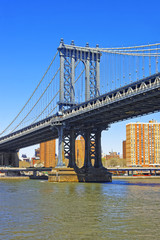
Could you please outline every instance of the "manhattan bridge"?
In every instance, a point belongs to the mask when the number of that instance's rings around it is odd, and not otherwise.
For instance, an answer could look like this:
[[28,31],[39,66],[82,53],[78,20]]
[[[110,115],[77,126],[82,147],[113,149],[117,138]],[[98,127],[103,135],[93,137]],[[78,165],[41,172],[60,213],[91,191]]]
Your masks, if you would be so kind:
[[33,92],[18,114],[0,134],[0,153],[1,161],[9,153],[14,156],[12,158],[13,166],[15,159],[14,154],[21,148],[58,138],[58,160],[57,167],[63,166],[62,155],[64,150],[65,157],[69,159],[69,167],[75,167],[75,139],[80,135],[84,137],[85,141],[85,152],[84,167],[88,168],[92,166],[96,168],[102,167],[101,156],[101,134],[103,130],[107,130],[110,124],[127,119],[158,111],[160,110],[160,74],[159,69],[160,43],[127,47],[105,48],[100,48],[98,44],[96,47],[90,47],[88,43],[84,47],[76,46],[73,40],[69,46],[61,39],[58,49],[49,66]]

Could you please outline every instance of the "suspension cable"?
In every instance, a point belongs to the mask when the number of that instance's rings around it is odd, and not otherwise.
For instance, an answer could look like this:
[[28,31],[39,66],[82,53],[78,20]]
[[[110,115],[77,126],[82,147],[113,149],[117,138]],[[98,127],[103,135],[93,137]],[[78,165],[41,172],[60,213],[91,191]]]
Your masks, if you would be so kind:
[[[34,121],[33,123],[32,121],[32,124],[36,122],[36,121],[44,112],[53,101],[56,97],[60,91],[61,90],[57,91],[57,92],[48,104],[43,110],[37,117]],[[58,105],[58,104],[51,110],[52,111],[48,113],[47,117],[49,117],[51,113],[55,110]],[[80,62],[81,61],[77,61],[77,65],[76,63],[75,68],[77,67]],[[79,79],[80,78],[76,79],[75,83],[78,79]]]
[[[58,53],[58,52],[57,50],[56,54],[50,64],[42,78],[35,90],[32,94],[30,98],[22,109],[17,116],[11,123],[2,133],[3,134],[13,123],[18,117],[28,103],[38,88],[42,81],[46,75],[51,66],[55,59]],[[11,132],[11,133],[21,125],[22,123],[32,111],[38,103],[50,85],[60,69],[61,68],[59,68],[52,79],[51,80],[47,87],[46,88],[37,101],[31,109],[27,114],[21,121]],[[51,103],[58,94],[59,92],[59,90],[49,103],[38,116],[36,119],[33,123],[40,117]],[[75,69],[78,65],[80,61],[78,61],[75,67]],[[57,106],[56,104],[56,107],[48,114],[49,116],[52,111],[53,113],[53,111]],[[77,81],[79,78],[76,80]]]
[[[58,104],[56,104],[56,105],[50,112],[47,116],[48,118],[50,116],[52,112],[56,109],[57,106],[58,108]],[[57,94],[59,92],[58,90]]]
[[127,52],[113,51],[104,50],[100,52],[104,52],[114,54],[124,55],[133,56],[146,56],[144,57],[154,56],[152,57],[160,56],[160,53],[154,52],[156,53],[142,53],[144,52],[140,53],[142,52],[138,53],[131,53]]
[[[156,43],[154,44],[142,45],[136,46],[122,47],[108,48],[98,48],[96,49],[100,51],[107,50],[116,50],[127,49],[142,48],[153,46],[159,46],[160,44],[160,43]],[[76,46],[73,47],[78,48],[81,50],[85,49],[86,51],[86,47]],[[87,46],[87,50],[93,50],[96,48],[88,47]],[[64,44],[65,45],[63,46],[70,47],[70,45]]]
[[[44,112],[53,101],[56,97],[58,95],[59,91],[58,91],[51,100],[48,104],[43,110],[36,118],[32,123],[32,124],[35,123],[35,122]],[[46,116],[48,117],[50,113]],[[56,107],[58,106],[57,104]],[[54,107],[54,109],[55,109],[55,108]]]
[[152,44],[144,45],[136,46],[122,47],[108,48],[100,48],[100,50],[106,50],[104,49],[108,50],[108,49],[112,50],[117,49],[115,50],[122,49],[128,49],[139,48],[143,48],[152,46],[156,46],[160,45],[160,43],[154,43],[156,44]]
[[76,83],[82,75],[85,70],[85,68],[84,68],[77,78],[74,83]]
[[21,125],[21,124],[32,111],[38,103],[44,94],[47,90],[50,85],[59,71],[61,69],[59,68],[49,83],[46,88],[37,101],[34,105],[26,115],[20,122],[11,132],[11,133]]
[[49,70],[55,59],[58,53],[58,51],[57,51],[49,66],[41,79],[34,91],[28,100],[20,111],[10,124],[0,133],[1,136],[5,131],[6,133],[6,131],[16,120],[19,116],[30,101],[37,90],[42,82],[44,78]]
[[129,50],[127,49],[126,51],[126,48],[122,50],[114,49],[116,50],[112,49],[111,50],[109,49],[100,49],[103,51],[108,50],[106,51],[117,52],[129,52],[127,53],[132,52],[130,53],[135,52],[141,52],[139,53],[146,52],[155,51],[155,54],[158,49],[159,49],[157,45],[157,48],[151,48],[145,49],[147,48],[137,49],[133,49]]
[[[129,57],[128,62],[129,66],[128,71],[129,69],[129,79],[131,83],[131,77],[132,77],[131,73],[132,69],[131,70],[132,62],[132,57],[135,57],[137,61],[136,62],[137,67],[136,68],[136,72],[137,78],[138,80],[139,70],[138,72],[140,66],[137,64],[141,56],[142,60],[142,66],[143,78],[145,75],[145,65],[146,61],[145,57],[149,57],[149,71],[151,75],[151,57],[154,57],[155,59],[156,68],[156,72],[158,72],[158,57],[160,57],[160,54],[159,49],[160,43],[156,43],[154,44],[143,45],[137,46],[124,47],[108,48],[97,48],[98,51],[108,53],[108,55],[111,55],[111,64],[112,66],[113,58],[115,58],[115,68],[113,72],[113,74],[111,74],[111,69],[110,71],[110,75],[112,75],[111,80],[112,78],[111,85],[113,85],[114,83],[114,79],[115,77],[115,89],[118,83],[119,85],[119,78],[117,77],[119,69],[117,63],[118,59],[122,57],[122,69],[120,65],[120,73],[121,71],[122,70],[122,77],[124,84],[126,84],[125,73],[125,65],[127,64],[126,59],[127,61],[127,55]],[[43,80],[48,72],[55,59],[58,54],[58,50],[46,71],[37,86],[32,94],[21,110],[13,120],[0,134],[1,135],[14,123],[25,108],[30,102],[33,96],[41,84]],[[47,90],[60,69],[61,68],[59,68],[50,82],[37,101],[30,110],[20,122],[12,131],[12,132],[20,126],[32,111],[38,103]],[[50,105],[58,94],[60,92],[58,91],[52,99],[53,94],[52,96],[51,94],[51,100],[48,104],[41,112],[36,118],[33,123],[41,116]],[[76,84],[77,80],[81,77],[85,70],[85,67],[82,72],[80,74],[75,81]],[[80,61],[79,59],[76,64],[75,68],[77,67]],[[47,94],[46,97],[47,102],[49,101],[49,97]],[[86,49],[94,50],[96,48],[90,48],[90,47]],[[84,47],[79,47],[77,48],[84,49]],[[117,84],[116,80],[117,78],[118,82]],[[121,84],[121,78],[120,80],[120,86]],[[54,109],[58,106],[56,104],[56,106]],[[64,46],[68,46],[70,45],[66,45]],[[117,55],[118,53],[119,57]]]

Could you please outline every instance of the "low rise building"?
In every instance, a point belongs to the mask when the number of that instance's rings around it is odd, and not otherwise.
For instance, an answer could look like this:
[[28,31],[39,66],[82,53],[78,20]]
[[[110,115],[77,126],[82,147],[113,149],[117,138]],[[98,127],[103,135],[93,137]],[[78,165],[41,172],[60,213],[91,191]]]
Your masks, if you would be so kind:
[[41,143],[40,144],[40,159],[41,163],[45,166],[43,167],[55,167],[56,165],[55,148],[56,150],[56,140],[54,139],[49,141]]

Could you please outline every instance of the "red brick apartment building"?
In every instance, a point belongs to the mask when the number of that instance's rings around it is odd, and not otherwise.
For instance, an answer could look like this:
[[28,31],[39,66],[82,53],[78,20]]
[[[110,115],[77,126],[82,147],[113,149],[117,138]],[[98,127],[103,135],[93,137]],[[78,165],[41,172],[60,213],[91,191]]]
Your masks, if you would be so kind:
[[160,165],[160,123],[155,122],[157,121],[151,120],[153,121],[149,121],[149,123],[138,123],[140,122],[134,123],[130,123],[126,125],[126,144],[124,140],[123,144],[123,157],[125,157],[127,161],[127,165],[130,166],[151,166]]

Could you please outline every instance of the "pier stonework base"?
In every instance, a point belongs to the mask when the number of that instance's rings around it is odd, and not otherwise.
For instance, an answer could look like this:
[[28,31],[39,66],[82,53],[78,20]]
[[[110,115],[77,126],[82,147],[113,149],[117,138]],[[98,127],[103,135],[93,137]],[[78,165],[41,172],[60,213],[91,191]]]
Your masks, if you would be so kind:
[[76,168],[54,168],[50,174],[49,172],[48,181],[51,182],[111,182],[112,180],[112,174],[105,168],[97,168],[92,167],[88,168],[80,168],[82,169]]
[[98,168],[93,167],[89,168],[83,168],[76,171],[77,173],[78,178],[79,182],[100,182],[98,183],[103,182],[101,183],[108,182],[112,182],[112,175],[106,168],[102,167]]
[[50,174],[49,172],[48,181],[51,182],[78,182],[78,178],[76,173],[75,172],[73,168],[54,168]]

